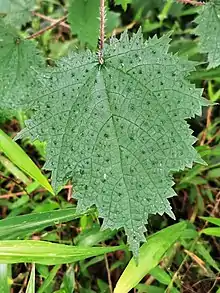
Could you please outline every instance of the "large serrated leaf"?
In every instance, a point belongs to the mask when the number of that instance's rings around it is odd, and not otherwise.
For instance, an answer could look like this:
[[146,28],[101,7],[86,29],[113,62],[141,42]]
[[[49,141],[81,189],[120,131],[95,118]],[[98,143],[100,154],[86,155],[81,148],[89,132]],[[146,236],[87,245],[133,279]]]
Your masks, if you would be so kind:
[[0,108],[16,108],[23,105],[28,103],[32,98],[33,93],[36,86],[37,69],[43,68],[44,62],[43,58],[39,54],[34,42],[20,38],[15,29],[9,25],[6,25],[0,18],[0,81]]
[[173,183],[171,173],[191,166],[194,161],[203,162],[192,145],[195,141],[191,131],[185,119],[201,114],[201,106],[207,104],[201,97],[202,89],[197,89],[187,80],[187,76],[194,68],[194,64],[169,53],[169,36],[163,36],[160,40],[156,37],[144,42],[140,31],[129,40],[127,33],[123,33],[120,40],[113,38],[105,48],[103,65],[99,64],[95,53],[88,51],[79,54],[73,53],[67,58],[63,58],[54,69],[43,76],[43,81],[47,86],[39,90],[38,98],[32,105],[35,110],[34,117],[26,122],[26,128],[18,137],[29,135],[34,139],[47,140],[47,161],[44,168],[52,171],[52,180],[54,188],[58,190],[68,179],[72,179],[76,193],[74,197],[78,199],[78,210],[84,210],[95,204],[99,211],[100,216],[105,219],[102,227],[112,229],[124,227],[131,249],[137,255],[140,241],[145,241],[144,231],[149,214],[161,214],[166,213],[174,217],[167,199],[175,194],[172,188]]
[[35,4],[35,0],[0,0],[0,14],[6,15],[4,19],[6,23],[12,24],[13,25],[17,27],[19,27],[25,24],[29,21],[30,21],[31,13],[31,8],[32,10]]
[[195,32],[200,38],[199,45],[200,43],[200,51],[203,53],[208,53],[208,60],[209,64],[208,68],[212,68],[220,65],[220,53],[219,55],[220,49],[220,0],[212,0],[204,5],[201,12],[195,21],[198,25]]

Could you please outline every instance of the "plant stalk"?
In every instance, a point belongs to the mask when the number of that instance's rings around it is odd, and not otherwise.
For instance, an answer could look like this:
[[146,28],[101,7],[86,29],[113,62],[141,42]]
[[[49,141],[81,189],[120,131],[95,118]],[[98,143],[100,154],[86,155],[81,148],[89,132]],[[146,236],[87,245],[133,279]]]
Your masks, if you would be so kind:
[[102,64],[104,63],[103,54],[104,45],[105,33],[105,0],[100,0],[100,32],[99,49],[99,63]]
[[52,29],[62,23],[66,20],[67,16],[65,16],[55,21],[50,26],[46,27],[35,33],[27,37],[26,39],[32,39],[36,38],[40,36],[47,31]]

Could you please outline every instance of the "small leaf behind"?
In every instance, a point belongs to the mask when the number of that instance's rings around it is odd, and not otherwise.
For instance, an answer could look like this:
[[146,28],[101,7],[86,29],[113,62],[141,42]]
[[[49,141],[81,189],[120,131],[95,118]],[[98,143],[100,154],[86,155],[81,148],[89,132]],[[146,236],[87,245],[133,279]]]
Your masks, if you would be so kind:
[[216,67],[220,64],[220,53],[219,55],[220,49],[220,4],[219,0],[212,0],[201,7],[201,12],[197,18],[196,17],[196,22],[198,25],[195,32],[200,38],[199,45],[200,43],[200,49],[202,53],[208,53],[208,60],[209,64],[208,69]]
[[99,30],[99,4],[100,4],[99,0],[70,0],[70,2],[68,20],[70,22],[71,28],[73,33],[77,34],[79,40],[84,44],[88,44],[92,49],[96,48],[98,42]]
[[12,26],[7,24],[0,18],[0,81],[0,108],[5,109],[18,108],[31,102],[33,98],[35,90],[35,86],[39,88],[40,86],[37,81],[37,69],[41,69],[44,68],[44,61],[42,56],[40,56],[39,52],[36,48],[34,41],[26,40],[20,37],[16,30]]
[[35,0],[0,0],[0,15],[2,14],[6,14],[6,16],[4,19],[5,22],[13,25],[17,27],[20,27],[30,21],[31,15],[31,9],[33,9],[34,8]]

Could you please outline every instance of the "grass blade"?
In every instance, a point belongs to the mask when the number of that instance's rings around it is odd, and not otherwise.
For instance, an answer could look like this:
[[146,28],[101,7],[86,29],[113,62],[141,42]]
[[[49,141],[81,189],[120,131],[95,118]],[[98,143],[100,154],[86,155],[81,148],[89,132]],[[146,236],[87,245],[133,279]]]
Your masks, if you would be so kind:
[[46,178],[41,172],[39,169],[29,157],[17,143],[15,142],[0,129],[0,148],[11,161],[18,167],[32,178],[38,182],[47,190],[51,193],[54,194],[54,192],[51,186]]
[[9,160],[5,157],[4,156],[0,156],[0,163],[12,174],[19,180],[25,184],[27,185],[31,184],[31,180],[18,168]]
[[28,284],[27,286],[26,293],[35,293],[35,264],[32,264],[32,268]]
[[47,288],[51,283],[55,277],[60,267],[60,265],[55,265],[50,272],[48,276],[44,281],[40,288],[39,289],[37,293],[43,293],[45,292]]
[[119,250],[123,250],[126,246],[106,247],[85,247],[71,246],[41,241],[27,240],[10,240],[6,241],[0,241],[0,263],[14,263],[31,262],[49,265],[54,265],[59,264],[70,263],[85,259],[91,257]]
[[0,292],[3,293],[9,293],[10,291],[10,289],[8,281],[8,265],[6,264],[0,264]]
[[139,262],[137,266],[134,258],[133,257],[125,269],[116,285],[114,293],[127,293],[139,283],[144,276],[157,266],[164,254],[177,240],[185,229],[186,225],[185,221],[180,223],[176,224],[164,229],[157,233],[151,236],[145,244],[140,248],[139,257]]
[[[76,208],[70,208],[66,209],[60,210],[55,210],[50,212],[46,212],[36,213],[7,218],[0,221],[0,239],[4,240],[11,239],[16,239],[20,238],[24,235],[27,236],[27,235],[45,228],[49,226],[69,221],[78,218],[82,216],[82,214],[76,212]],[[90,209],[87,213],[91,213]]]
[[213,236],[220,237],[220,227],[215,228],[215,227],[213,228],[207,228],[203,229],[200,233],[203,233],[207,235]]
[[202,220],[203,218],[203,220],[216,225],[219,226],[220,226],[220,219],[219,218],[211,217],[200,217]]

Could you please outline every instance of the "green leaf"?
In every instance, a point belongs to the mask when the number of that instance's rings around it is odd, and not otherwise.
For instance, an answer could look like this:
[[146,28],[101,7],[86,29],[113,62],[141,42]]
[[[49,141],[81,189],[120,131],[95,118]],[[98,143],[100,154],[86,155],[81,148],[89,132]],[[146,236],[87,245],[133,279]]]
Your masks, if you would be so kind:
[[31,17],[31,11],[34,7],[35,3],[35,0],[0,0],[0,14],[6,15],[4,19],[4,21],[18,27],[20,27],[30,21]]
[[203,218],[203,220],[216,225],[219,226],[220,226],[220,219],[219,218],[211,217],[200,217],[202,220]]
[[34,213],[30,214],[7,218],[0,221],[0,239],[4,240],[9,239],[17,239],[28,235],[41,230],[49,226],[53,226],[62,223],[76,219],[82,216],[82,214],[76,212],[75,208],[67,208],[69,209],[58,210],[47,212],[38,213]]
[[152,269],[156,267],[165,253],[179,238],[186,228],[186,222],[182,222],[177,224],[176,224],[164,229],[157,233],[151,236],[145,244],[140,248],[139,257],[139,262],[137,267],[134,257],[131,260],[125,269],[116,285],[114,293],[127,293],[138,284],[145,275],[149,273]]
[[10,288],[8,278],[8,265],[6,264],[0,264],[0,292],[4,293],[8,293],[10,292]]
[[112,38],[110,45],[106,45],[104,55],[104,64],[99,66],[97,54],[87,51],[79,54],[75,53],[61,60],[50,72],[43,74],[43,78],[47,86],[39,88],[38,96],[31,106],[36,109],[32,119],[26,122],[26,128],[17,137],[30,136],[34,139],[39,139],[47,142],[47,161],[44,168],[52,171],[52,185],[57,190],[71,178],[76,192],[73,196],[78,199],[78,210],[83,211],[95,204],[98,208],[99,214],[104,220],[102,228],[116,229],[124,227],[132,250],[137,256],[140,242],[145,240],[145,227],[149,214],[161,214],[166,213],[174,218],[168,199],[175,195],[171,171],[178,171],[191,166],[193,162],[205,163],[191,145],[196,141],[185,119],[201,114],[201,106],[207,104],[206,100],[201,98],[202,90],[198,89],[187,80],[190,71],[194,70],[194,63],[168,53],[170,38],[166,35],[159,39],[156,37],[144,42],[140,31],[129,40],[126,31],[120,39]]
[[112,12],[114,11],[107,10],[106,17],[106,33],[112,33],[112,31],[120,25],[120,13]]
[[171,283],[171,278],[168,273],[164,271],[164,269],[159,266],[154,267],[152,270],[150,270],[149,274],[151,275],[162,284],[169,285],[170,281]]
[[198,253],[206,262],[207,263],[214,268],[219,272],[220,272],[220,268],[219,268],[217,263],[212,257],[209,252],[206,248],[202,243],[197,243],[195,247],[195,248]]
[[0,125],[5,123],[7,120],[11,120],[16,116],[16,112],[12,110],[1,109],[0,107]]
[[35,265],[33,262],[32,267],[32,268],[29,280],[26,291],[26,293],[35,293]]
[[0,0],[0,15],[4,15],[8,13],[10,10],[10,0]]
[[92,48],[96,48],[98,43],[99,31],[99,9],[100,1],[98,0],[70,0],[70,4],[68,18],[69,24],[70,22],[72,32],[77,34],[78,38],[83,44],[87,44]]
[[164,293],[164,288],[162,288],[154,286],[142,284],[140,284],[136,286],[137,291],[138,289],[137,293]]
[[93,228],[83,231],[77,236],[75,237],[74,242],[76,244],[80,246],[91,246],[96,245],[101,242],[103,242],[111,238],[113,238],[116,233],[116,231],[112,231],[109,229],[102,231],[101,232],[97,226],[98,229]]
[[44,62],[43,58],[39,54],[34,42],[28,40],[24,40],[19,36],[14,28],[9,25],[6,25],[0,18],[0,65],[1,63],[0,72],[0,108],[17,108],[24,104],[24,102],[29,103],[34,93],[34,86],[38,84],[36,82],[37,76],[36,78],[37,69],[43,68]]
[[208,69],[219,66],[220,64],[220,53],[219,55],[220,49],[220,0],[211,0],[203,6],[201,12],[197,18],[196,17],[196,22],[198,25],[195,32],[200,38],[199,42],[200,44],[200,51],[203,53],[208,53],[208,63],[209,61]]
[[69,263],[75,262],[81,260],[95,256],[116,251],[121,250],[125,248],[124,246],[106,247],[91,247],[87,248],[83,247],[77,247],[41,241],[27,240],[9,240],[7,241],[0,241],[0,262],[8,264],[10,263],[14,263],[29,262],[50,265]]
[[220,228],[206,228],[202,230],[201,229],[201,233],[203,233],[207,235],[213,236],[220,237]]
[[17,166],[27,174],[35,180],[39,182],[43,187],[53,194],[54,194],[53,190],[51,186],[45,177],[34,163],[25,152],[21,149],[19,145],[17,144],[8,136],[0,129],[0,150],[4,152],[7,157]]
[[65,290],[65,292],[72,292],[70,293],[74,292],[75,284],[76,283],[75,280],[75,275],[74,266],[72,265],[70,265],[65,274],[63,278],[63,284],[62,284]]
[[5,157],[0,155],[0,164],[2,164],[7,170],[8,171],[16,177],[14,178],[16,178],[22,182],[27,185],[31,184],[31,180],[19,169],[9,160]]
[[132,0],[115,0],[115,4],[117,5],[121,5],[123,8],[125,12],[127,9],[127,5],[130,3],[132,3]]
[[[48,276],[43,283],[40,288],[39,288],[37,293],[44,293],[49,285],[51,284],[57,273],[60,268],[60,265],[55,265],[49,273]],[[72,292],[71,290],[70,292]]]

